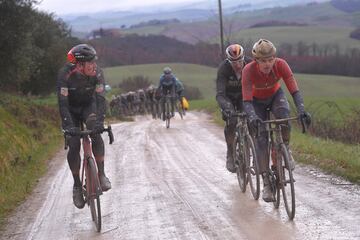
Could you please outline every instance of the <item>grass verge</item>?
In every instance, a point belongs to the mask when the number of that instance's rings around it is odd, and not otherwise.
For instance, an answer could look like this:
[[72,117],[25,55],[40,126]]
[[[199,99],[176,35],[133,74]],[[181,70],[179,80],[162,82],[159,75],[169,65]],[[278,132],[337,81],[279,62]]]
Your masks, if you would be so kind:
[[43,100],[36,100],[28,98],[18,97],[3,93],[0,96],[0,194],[0,228],[3,224],[6,216],[20,203],[21,203],[32,190],[40,176],[46,172],[46,162],[59,148],[62,138],[59,129],[59,115],[51,99],[49,103]]

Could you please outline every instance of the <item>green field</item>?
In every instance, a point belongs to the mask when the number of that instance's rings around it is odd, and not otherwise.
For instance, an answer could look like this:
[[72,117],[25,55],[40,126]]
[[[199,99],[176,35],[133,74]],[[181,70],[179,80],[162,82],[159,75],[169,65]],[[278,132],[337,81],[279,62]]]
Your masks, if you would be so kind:
[[[215,95],[215,82],[217,69],[215,68],[200,65],[190,64],[183,64],[165,63],[163,64],[151,64],[126,66],[105,68],[105,76],[108,83],[113,86],[117,85],[125,78],[140,75],[147,76],[154,84],[158,84],[160,75],[164,66],[170,66],[173,70],[176,76],[187,85],[199,88],[205,98],[213,98]],[[298,74],[294,74],[305,97],[318,98],[322,98],[330,100],[334,98],[358,98],[360,95],[360,78],[328,75]]]
[[151,82],[157,86],[159,82],[160,75],[162,74],[162,71],[165,66],[170,66],[177,78],[178,78],[184,83],[189,86],[195,87],[199,88],[204,98],[210,98],[214,97],[215,93],[215,89],[216,69],[210,67],[199,65],[189,64],[167,63],[162,64],[154,64],[136,65],[116,67],[106,68],[104,69],[106,80],[109,84],[113,86],[117,86],[124,78],[131,77],[137,75],[142,75],[148,77]]

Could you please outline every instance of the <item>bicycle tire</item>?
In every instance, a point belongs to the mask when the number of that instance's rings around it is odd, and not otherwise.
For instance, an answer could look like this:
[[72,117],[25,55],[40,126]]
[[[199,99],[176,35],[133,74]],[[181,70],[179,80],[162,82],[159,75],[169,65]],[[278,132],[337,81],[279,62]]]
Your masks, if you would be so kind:
[[238,130],[235,134],[234,142],[233,147],[233,157],[236,169],[236,173],[238,181],[238,182],[241,192],[245,193],[246,191],[247,180],[246,165],[244,159],[243,148]]
[[170,120],[171,116],[170,115],[170,111],[169,100],[167,99],[165,103],[165,120],[166,128],[170,128]]
[[288,216],[290,220],[294,220],[293,219],[295,215],[295,191],[293,175],[292,174],[292,170],[288,167],[286,166],[289,166],[289,154],[287,148],[285,144],[281,144],[279,152],[281,153],[281,164],[279,174],[280,178],[279,179],[279,184],[281,188],[285,207]]
[[101,193],[101,189],[100,185],[97,171],[96,167],[96,163],[94,159],[90,157],[88,160],[88,175],[87,179],[88,185],[88,200],[90,208],[92,219],[94,221],[97,231],[100,232],[101,230],[102,221],[101,216],[101,208],[99,194],[98,194],[100,190]]
[[279,178],[278,175],[276,168],[277,170],[277,167],[273,166],[273,169],[270,170],[270,175],[272,183],[272,188],[273,196],[275,200],[273,203],[273,207],[274,205],[275,209],[277,209],[279,208],[281,195],[280,194]]
[[180,102],[177,106],[177,110],[181,118],[182,120],[183,118],[183,112]]
[[246,164],[248,183],[249,181],[250,189],[254,199],[257,200],[259,199],[260,191],[260,183],[259,170],[255,146],[252,137],[248,134],[245,139],[245,150],[246,148],[245,155]]

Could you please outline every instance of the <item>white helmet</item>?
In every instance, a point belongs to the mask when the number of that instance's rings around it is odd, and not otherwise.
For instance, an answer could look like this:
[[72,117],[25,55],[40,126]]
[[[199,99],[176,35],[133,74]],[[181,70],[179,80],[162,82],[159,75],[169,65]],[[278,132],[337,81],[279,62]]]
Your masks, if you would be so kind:
[[255,59],[267,58],[270,57],[275,56],[276,52],[276,49],[272,42],[271,42],[268,40],[264,39],[260,39],[254,44],[252,50],[252,54]]
[[231,62],[242,60],[244,60],[244,50],[242,46],[238,44],[230,44],[226,49],[226,55],[227,59]]

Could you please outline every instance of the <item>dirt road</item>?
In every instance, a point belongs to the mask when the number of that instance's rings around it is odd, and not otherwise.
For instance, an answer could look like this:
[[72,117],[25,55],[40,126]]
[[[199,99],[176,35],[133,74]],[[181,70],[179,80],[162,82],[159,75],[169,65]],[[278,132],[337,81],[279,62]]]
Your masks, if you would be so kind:
[[[171,128],[166,130],[164,122],[144,117],[139,118],[135,121],[113,125],[116,140],[114,144],[106,146],[106,171],[112,182],[113,189],[102,196],[103,228],[101,233],[97,233],[93,224],[87,207],[81,210],[74,207],[72,203],[72,178],[68,168],[64,151],[59,152],[52,162],[47,175],[39,181],[39,185],[25,203],[19,207],[14,215],[10,217],[5,231],[0,233],[0,239],[141,239],[268,239],[360,239],[360,188],[311,168],[298,165],[295,172],[296,183],[297,211],[294,221],[288,221],[283,205],[276,211],[270,203],[252,200],[249,190],[244,194],[239,191],[235,174],[228,173],[225,169],[225,145],[222,129],[212,123],[206,114],[198,113],[189,113],[184,121],[177,118],[171,122]],[[105,143],[109,140],[104,136]]]

